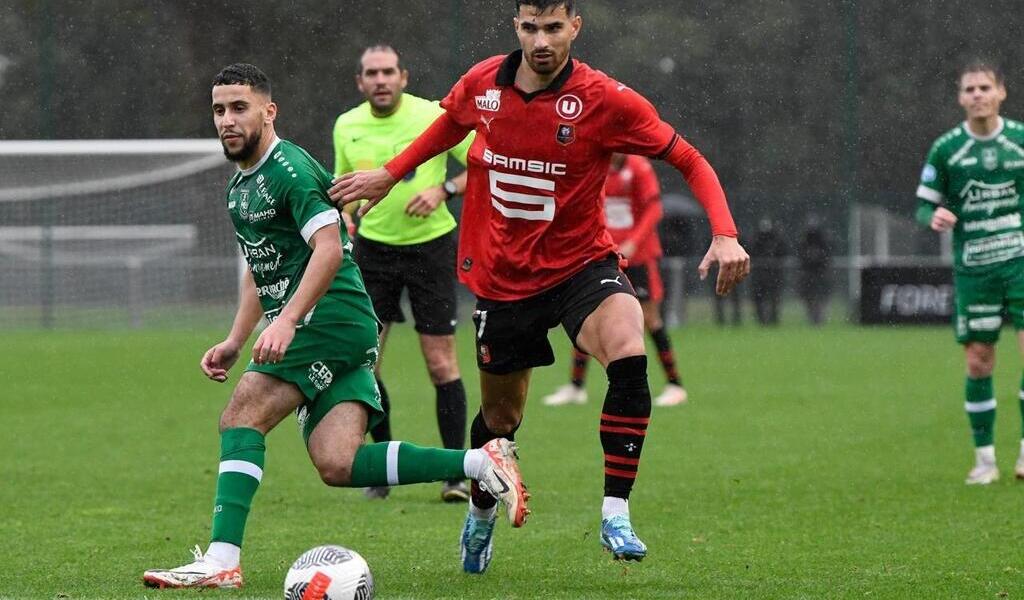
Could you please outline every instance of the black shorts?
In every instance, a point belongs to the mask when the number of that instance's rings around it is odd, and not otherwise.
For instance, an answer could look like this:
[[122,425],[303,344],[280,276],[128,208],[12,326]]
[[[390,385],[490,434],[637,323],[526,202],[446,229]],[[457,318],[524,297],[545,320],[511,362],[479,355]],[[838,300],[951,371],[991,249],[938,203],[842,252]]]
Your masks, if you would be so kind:
[[617,256],[612,256],[593,262],[567,280],[544,292],[521,300],[505,301],[478,299],[473,318],[476,328],[477,363],[481,371],[499,375],[554,363],[554,355],[547,338],[548,330],[560,324],[574,344],[584,320],[609,296],[619,293],[635,294],[629,280],[619,268]]
[[454,333],[456,321],[456,245],[454,232],[450,232],[431,241],[404,246],[379,243],[362,237],[357,237],[353,257],[361,270],[367,290],[379,319],[385,323],[406,321],[399,302],[403,289],[407,288],[416,331],[428,335],[450,335]]
[[660,272],[658,259],[653,259],[648,261],[629,265],[624,271],[632,284],[638,298],[642,302],[661,302],[664,296],[664,290]]

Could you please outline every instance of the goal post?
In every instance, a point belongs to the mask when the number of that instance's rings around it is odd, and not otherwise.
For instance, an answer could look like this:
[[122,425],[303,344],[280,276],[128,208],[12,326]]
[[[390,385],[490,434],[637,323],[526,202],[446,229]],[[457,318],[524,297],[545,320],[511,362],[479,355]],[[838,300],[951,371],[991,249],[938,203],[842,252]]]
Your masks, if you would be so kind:
[[219,140],[142,140],[0,141],[0,329],[43,327],[132,327],[155,326],[192,327],[223,321],[237,302],[238,261],[233,231],[223,204],[223,189],[235,166],[224,158]]

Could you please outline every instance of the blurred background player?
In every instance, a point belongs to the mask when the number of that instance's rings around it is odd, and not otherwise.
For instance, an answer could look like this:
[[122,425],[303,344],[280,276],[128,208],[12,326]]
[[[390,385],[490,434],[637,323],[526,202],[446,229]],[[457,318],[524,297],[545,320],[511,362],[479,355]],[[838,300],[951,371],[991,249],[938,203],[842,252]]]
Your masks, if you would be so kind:
[[784,265],[788,250],[785,241],[770,217],[764,216],[759,222],[758,230],[751,244],[751,252],[758,257],[758,268],[752,271],[750,278],[751,294],[755,309],[755,314],[759,324],[769,326],[779,325],[781,298],[784,285]]
[[237,312],[228,337],[205,352],[199,367],[210,380],[223,383],[257,324],[264,318],[269,322],[253,346],[252,356],[220,418],[221,449],[210,543],[205,554],[196,545],[193,562],[176,568],[147,570],[143,576],[145,586],[161,588],[237,588],[243,585],[240,557],[244,531],[252,503],[264,474],[267,434],[294,411],[310,457],[325,484],[344,487],[396,485],[471,477],[504,501],[514,527],[525,521],[527,496],[519,479],[514,445],[502,439],[480,451],[426,448],[396,441],[364,445],[366,430],[384,414],[371,370],[377,353],[378,322],[349,249],[351,244],[326,193],[332,176],[302,148],[277,137],[274,124],[277,113],[268,77],[253,65],[241,63],[227,66],[212,80],[212,116],[226,156],[239,167],[228,183],[225,203],[246,263]]
[[[383,202],[360,220],[354,253],[375,310],[385,327],[380,337],[381,354],[374,369],[386,417],[370,431],[374,442],[391,441],[390,399],[380,373],[386,340],[392,324],[406,321],[400,303],[403,290],[407,290],[424,361],[435,390],[438,428],[444,448],[464,448],[466,432],[466,396],[456,357],[454,333],[456,322],[455,221],[444,203],[465,190],[465,172],[452,179],[445,179],[449,155],[465,165],[467,152],[473,138],[472,133],[450,151],[431,158],[397,184]],[[380,167],[411,142],[443,112],[438,103],[403,92],[408,82],[408,71],[402,67],[398,51],[384,44],[365,48],[357,64],[356,85],[367,101],[337,117],[333,133],[336,177],[354,170]],[[447,502],[468,501],[470,491],[463,480],[443,483],[440,497]],[[388,487],[367,488],[367,498],[385,498],[388,494]]]
[[[632,284],[642,308],[645,328],[654,343],[667,380],[666,386],[653,402],[656,406],[672,406],[684,403],[688,397],[676,367],[673,348],[661,317],[661,303],[664,293],[659,264],[662,251],[657,229],[662,213],[659,182],[650,161],[644,157],[617,153],[612,155],[607,179],[605,183],[605,217],[607,227],[618,247],[619,253],[630,262],[624,272]],[[551,406],[586,403],[585,375],[589,356],[574,347],[571,381],[544,398],[544,404]]]
[[[583,27],[574,0],[515,0],[514,26],[521,49],[479,62],[458,81],[441,104],[445,111],[415,142],[381,169],[352,173],[336,181],[329,194],[338,203],[368,200],[359,210],[363,214],[383,199],[395,184],[429,158],[458,144],[470,130],[477,131],[468,164],[469,177],[462,215],[458,263],[459,277],[478,298],[475,313],[477,362],[481,379],[481,409],[471,425],[471,443],[475,448],[497,437],[512,438],[522,422],[532,368],[555,362],[547,332],[560,324],[574,344],[596,358],[605,368],[609,383],[598,426],[604,460],[604,490],[599,541],[616,559],[643,560],[648,550],[633,529],[628,500],[637,475],[651,411],[642,310],[630,283],[621,270],[614,242],[603,223],[603,190],[612,153],[640,154],[665,160],[682,174],[707,213],[714,237],[698,269],[703,278],[718,264],[716,293],[726,295],[750,272],[750,258],[737,240],[738,233],[717,175],[702,154],[678,135],[642,95],[570,56],[570,45]],[[496,504],[475,485],[461,539],[463,571],[484,573],[492,557]]]
[[[987,485],[999,479],[993,440],[997,400],[994,393],[992,377],[996,355],[995,349],[1005,313],[1009,315],[1017,332],[1018,347],[1024,350],[1024,231],[1020,193],[1024,186],[1024,124],[999,116],[1000,106],[1007,96],[1002,73],[994,64],[974,61],[959,72],[958,100],[966,115],[966,121],[939,137],[930,149],[916,194],[920,198],[917,221],[937,232],[953,231],[956,340],[964,346],[966,362],[965,406],[975,444],[975,464],[965,480],[968,485]],[[1014,473],[1024,479],[1024,439]],[[1019,394],[1021,410],[1024,416],[1024,380]]]
[[808,322],[815,327],[822,325],[826,321],[832,285],[831,270],[831,256],[832,250],[830,236],[817,215],[812,214],[807,217],[805,226],[797,245],[796,253],[799,265],[799,295],[805,305]]

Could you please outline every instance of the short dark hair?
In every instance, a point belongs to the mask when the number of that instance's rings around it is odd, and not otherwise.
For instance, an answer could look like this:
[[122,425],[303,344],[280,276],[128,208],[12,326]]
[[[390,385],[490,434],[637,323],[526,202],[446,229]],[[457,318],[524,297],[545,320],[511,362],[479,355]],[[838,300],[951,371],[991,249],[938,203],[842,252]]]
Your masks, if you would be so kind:
[[245,63],[235,63],[223,68],[214,78],[212,84],[213,87],[221,85],[246,85],[251,87],[255,91],[264,94],[269,97],[271,96],[271,84],[269,78],[257,67],[251,64]]
[[536,8],[542,13],[563,6],[569,16],[575,16],[576,12],[576,0],[515,0],[515,9],[517,16],[522,6],[531,6]]
[[386,52],[390,52],[396,55],[398,68],[401,72],[403,68],[401,62],[401,53],[391,45],[386,43],[379,43],[368,46],[361,52],[357,61],[357,74],[361,75],[364,67],[362,62],[362,58],[366,53],[375,51]]
[[976,58],[965,63],[958,72],[957,81],[957,86],[959,87],[965,74],[972,73],[991,73],[998,85],[1004,85],[1005,80],[1003,71],[998,65],[991,60]]

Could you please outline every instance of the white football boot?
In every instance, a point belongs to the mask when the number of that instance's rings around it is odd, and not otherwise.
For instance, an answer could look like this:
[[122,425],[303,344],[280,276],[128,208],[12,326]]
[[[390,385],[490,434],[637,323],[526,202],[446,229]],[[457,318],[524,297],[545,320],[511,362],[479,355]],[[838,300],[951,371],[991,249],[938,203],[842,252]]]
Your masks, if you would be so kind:
[[516,444],[503,438],[497,438],[490,441],[481,448],[490,461],[484,473],[478,481],[480,488],[489,493],[505,505],[509,521],[512,527],[521,527],[530,513],[527,505],[530,495],[522,481],[517,461]]
[[994,449],[992,445],[976,448],[976,463],[969,473],[965,481],[966,485],[987,485],[999,480],[999,471],[996,465]]
[[198,545],[192,550],[195,561],[183,566],[168,570],[160,569],[148,570],[144,572],[143,579],[145,587],[160,588],[240,588],[244,585],[240,565],[233,568],[226,568],[215,561],[204,556]]
[[554,393],[548,395],[543,398],[543,404],[549,406],[559,406],[571,404],[585,404],[588,398],[586,390],[571,383],[559,387]]
[[664,407],[674,406],[686,403],[688,398],[688,394],[685,388],[679,385],[673,384],[666,384],[665,388],[653,401],[655,406]]

